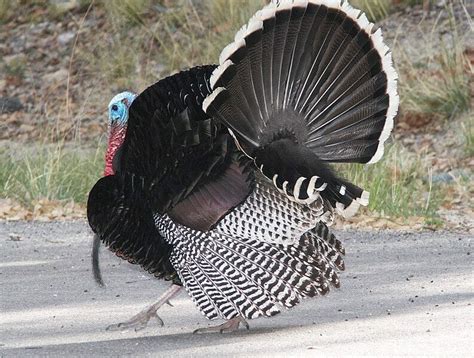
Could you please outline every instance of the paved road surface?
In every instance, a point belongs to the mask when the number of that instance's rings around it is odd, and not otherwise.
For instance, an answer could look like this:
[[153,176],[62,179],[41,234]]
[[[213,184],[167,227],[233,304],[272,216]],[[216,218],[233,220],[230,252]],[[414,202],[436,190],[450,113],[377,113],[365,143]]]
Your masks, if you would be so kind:
[[[184,293],[172,302],[175,307],[164,307],[160,313],[166,326],[160,327],[154,322],[142,332],[105,332],[105,326],[126,319],[154,301],[166,287],[166,283],[152,279],[138,269],[103,250],[101,254],[102,270],[107,286],[104,290],[95,286],[91,275],[90,258],[91,236],[85,222],[66,223],[0,223],[0,357],[59,356],[268,356],[419,355],[472,356],[474,351],[473,315],[474,289],[471,235],[441,232],[405,233],[338,232],[347,249],[346,271],[342,276],[342,287],[325,297],[306,301],[296,308],[269,319],[250,321],[251,329],[224,335],[217,334],[193,335],[192,330],[209,324]],[[20,241],[12,241],[11,233],[20,235]]]

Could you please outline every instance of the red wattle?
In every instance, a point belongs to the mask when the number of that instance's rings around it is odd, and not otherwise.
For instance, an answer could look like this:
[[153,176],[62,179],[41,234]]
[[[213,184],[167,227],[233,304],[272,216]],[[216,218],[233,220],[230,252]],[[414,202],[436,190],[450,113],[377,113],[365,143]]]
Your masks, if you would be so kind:
[[105,156],[105,163],[104,176],[114,175],[114,171],[112,165],[113,159],[118,149],[122,144],[124,140],[126,132],[126,126],[117,126],[117,125],[110,128],[109,137],[107,148]]

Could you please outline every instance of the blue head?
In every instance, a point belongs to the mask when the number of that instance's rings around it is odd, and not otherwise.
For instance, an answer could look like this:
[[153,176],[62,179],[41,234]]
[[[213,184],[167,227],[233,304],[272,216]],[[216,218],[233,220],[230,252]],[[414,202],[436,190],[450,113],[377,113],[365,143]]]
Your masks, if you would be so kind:
[[133,92],[123,92],[113,97],[108,106],[109,122],[109,136],[105,159],[105,164],[104,175],[114,175],[113,165],[112,165],[115,154],[118,149],[122,144],[125,138],[129,115],[129,108],[136,96]]
[[122,92],[113,97],[108,106],[109,121],[109,125],[113,127],[117,125],[120,126],[126,126],[128,119],[128,114],[129,108],[133,101],[136,97],[136,94],[126,91],[127,92]]

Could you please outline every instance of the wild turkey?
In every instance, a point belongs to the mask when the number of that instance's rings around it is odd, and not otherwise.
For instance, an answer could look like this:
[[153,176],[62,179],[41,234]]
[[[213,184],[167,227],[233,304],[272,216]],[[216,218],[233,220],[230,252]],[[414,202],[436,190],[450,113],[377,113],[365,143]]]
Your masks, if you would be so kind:
[[375,32],[364,14],[339,0],[312,0],[271,3],[255,14],[221,53],[218,66],[196,67],[161,80],[137,96],[127,92],[116,96],[109,105],[110,127],[105,174],[91,190],[88,203],[88,220],[97,237],[119,256],[142,267],[157,277],[172,281],[172,286],[156,304],[127,321],[111,328],[143,327],[160,307],[184,287],[204,315],[210,319],[221,318],[229,321],[217,327],[199,331],[232,331],[247,319],[276,315],[282,307],[291,308],[304,298],[327,294],[330,285],[339,286],[337,271],[344,269],[344,248],[328,229],[335,213],[352,216],[360,205],[368,205],[368,193],[336,175],[328,162],[376,163],[382,156],[384,145],[391,131],[398,106],[396,79],[389,50],[383,43],[380,29]]

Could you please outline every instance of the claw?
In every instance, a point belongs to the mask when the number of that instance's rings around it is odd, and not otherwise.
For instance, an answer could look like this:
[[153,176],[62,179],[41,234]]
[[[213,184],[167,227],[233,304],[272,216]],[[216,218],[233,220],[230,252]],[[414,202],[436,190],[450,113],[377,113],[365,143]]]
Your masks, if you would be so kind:
[[164,324],[163,320],[158,316],[156,312],[158,308],[152,306],[144,310],[137,314],[127,321],[116,324],[111,325],[106,328],[107,331],[111,331],[126,330],[133,327],[136,332],[146,328],[149,321],[151,317],[155,317],[160,325],[163,326]]
[[136,332],[138,332],[144,329],[145,327],[146,329],[147,323],[143,324],[139,324],[141,325],[135,327],[134,330]]
[[164,325],[164,321],[156,314],[156,311],[154,315],[153,315],[156,319],[161,327],[165,326]]
[[139,325],[134,328],[134,331],[137,332],[138,332],[142,330],[147,327],[148,321],[147,322],[139,324]]
[[113,331],[126,330],[132,327],[137,332],[147,327],[147,324],[153,316],[158,322],[159,326],[164,326],[163,320],[158,316],[157,311],[163,304],[167,303],[171,306],[169,299],[173,297],[181,290],[181,286],[175,285],[173,284],[160,298],[156,303],[140,312],[127,321],[116,324],[111,325],[106,328],[106,331]]
[[220,325],[204,328],[197,329],[192,333],[194,334],[211,333],[230,333],[235,331],[238,330],[240,324],[244,325],[249,331],[249,325],[243,317],[240,316],[233,318],[224,323]]

